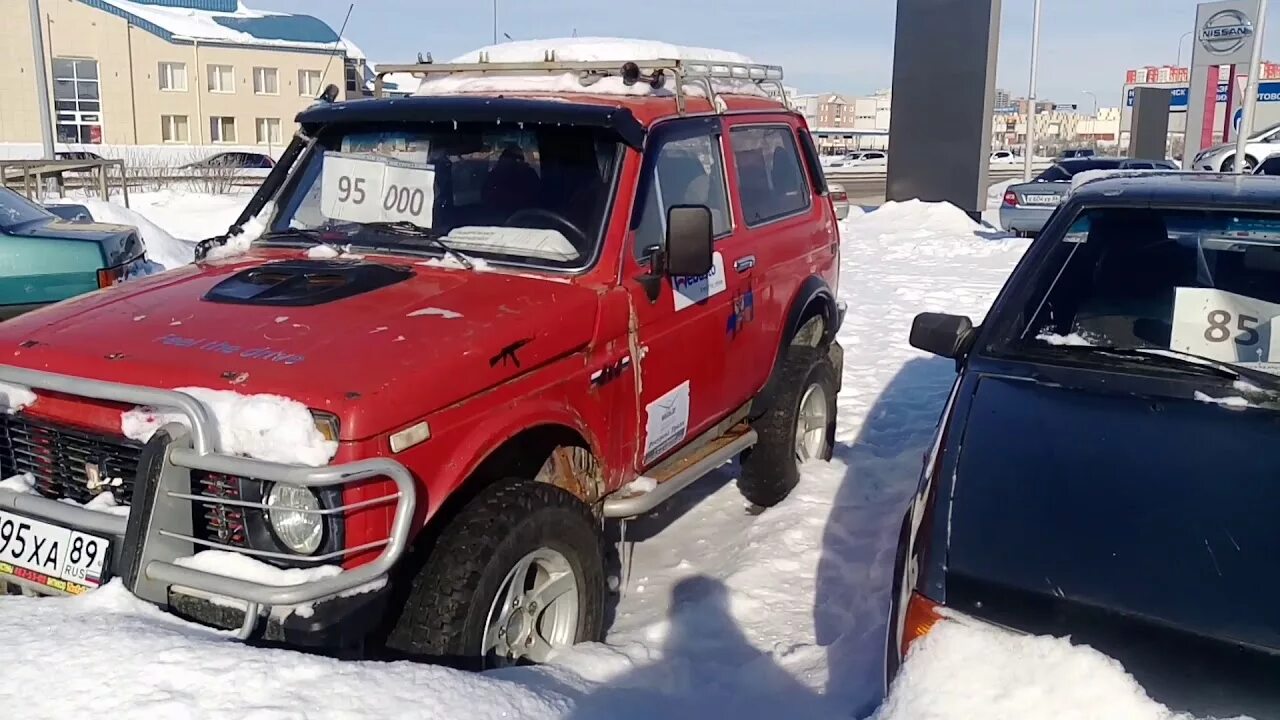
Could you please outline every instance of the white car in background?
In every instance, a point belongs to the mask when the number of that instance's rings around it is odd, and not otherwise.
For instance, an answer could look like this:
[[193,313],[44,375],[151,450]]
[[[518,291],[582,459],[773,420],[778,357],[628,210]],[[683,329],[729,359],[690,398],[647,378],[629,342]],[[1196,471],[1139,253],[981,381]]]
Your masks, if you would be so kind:
[[1021,158],[1010,151],[1004,150],[991,152],[989,162],[992,164],[1008,164],[1020,162]]
[[[1246,142],[1244,164],[1246,172],[1252,173],[1262,161],[1275,154],[1280,153],[1280,124],[1275,124],[1252,134]],[[1190,169],[1202,171],[1219,172],[1233,172],[1236,149],[1235,142],[1213,146],[1203,150],[1195,156]]]

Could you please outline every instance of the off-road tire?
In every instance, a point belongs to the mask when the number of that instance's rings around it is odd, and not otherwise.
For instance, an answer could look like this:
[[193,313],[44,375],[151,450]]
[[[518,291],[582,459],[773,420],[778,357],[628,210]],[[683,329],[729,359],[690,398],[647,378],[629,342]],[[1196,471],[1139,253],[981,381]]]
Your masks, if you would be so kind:
[[397,614],[386,641],[387,648],[397,655],[440,662],[466,669],[482,669],[485,661],[480,655],[488,612],[504,579],[520,559],[543,546],[561,553],[569,562],[577,578],[579,590],[578,642],[602,640],[605,590],[602,537],[598,523],[586,505],[562,488],[523,479],[508,479],[484,489],[442,527],[418,568],[403,579],[408,583],[403,606],[389,610]]
[[772,507],[785,499],[798,483],[800,478],[795,449],[795,436],[800,404],[805,392],[811,385],[819,384],[826,393],[828,417],[825,452],[822,459],[829,460],[833,449],[836,421],[836,397],[838,385],[836,372],[824,348],[792,346],[787,351],[779,370],[778,385],[780,389],[773,406],[751,425],[758,435],[758,443],[742,454],[739,490],[748,501],[760,507]]

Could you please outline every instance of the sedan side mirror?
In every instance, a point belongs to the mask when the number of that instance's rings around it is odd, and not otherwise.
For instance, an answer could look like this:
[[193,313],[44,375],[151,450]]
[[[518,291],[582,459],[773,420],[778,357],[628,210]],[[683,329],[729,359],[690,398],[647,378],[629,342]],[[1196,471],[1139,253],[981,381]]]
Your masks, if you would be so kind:
[[675,205],[668,210],[665,261],[666,274],[673,276],[702,276],[711,272],[713,265],[713,239],[712,216],[710,209],[703,205]]
[[915,317],[910,334],[910,344],[916,348],[945,358],[959,360],[968,353],[976,336],[975,328],[968,317],[935,313],[922,313]]

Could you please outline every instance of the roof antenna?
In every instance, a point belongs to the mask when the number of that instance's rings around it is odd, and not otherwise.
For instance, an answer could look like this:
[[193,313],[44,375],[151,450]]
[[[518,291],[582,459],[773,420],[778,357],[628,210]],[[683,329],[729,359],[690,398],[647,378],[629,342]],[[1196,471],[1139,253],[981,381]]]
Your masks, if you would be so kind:
[[326,77],[333,58],[337,53],[338,47],[342,42],[342,37],[354,7],[354,2],[350,3],[344,20],[337,34],[324,69],[321,76],[322,79]]

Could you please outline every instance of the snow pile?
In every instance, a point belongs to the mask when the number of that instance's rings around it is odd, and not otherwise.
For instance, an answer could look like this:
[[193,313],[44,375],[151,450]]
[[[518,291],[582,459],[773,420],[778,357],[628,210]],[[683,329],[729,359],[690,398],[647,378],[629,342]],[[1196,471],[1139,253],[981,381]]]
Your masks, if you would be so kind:
[[179,558],[174,561],[176,565],[214,574],[277,587],[297,585],[336,576],[343,571],[340,567],[332,565],[323,565],[307,568],[281,568],[264,563],[248,556],[233,552],[214,550],[206,550],[189,557]]
[[[106,491],[95,496],[88,502],[82,505],[84,508],[107,514],[128,517],[131,507],[119,504],[116,500],[112,491]],[[77,504],[68,499],[62,501]]]
[[[337,450],[337,443],[324,438],[307,408],[296,400],[274,395],[243,395],[234,391],[187,387],[176,390],[193,397],[207,408],[213,417],[220,451],[266,461],[317,467],[327,464]],[[121,414],[121,426],[126,437],[143,442],[148,441],[155,432],[167,424],[175,422],[190,427],[187,417],[181,412],[140,406]]]
[[1214,397],[1200,391],[1195,391],[1193,396],[1196,401],[1210,404],[1214,404],[1231,409],[1243,409],[1249,407],[1250,403],[1245,397],[1238,396]]
[[1071,333],[1067,335],[1063,335],[1052,333],[1042,333],[1035,338],[1038,340],[1054,346],[1075,346],[1082,347],[1093,346],[1094,344],[1090,339],[1079,333]]
[[[477,63],[483,55],[491,63],[544,62],[549,52],[554,52],[554,59],[563,62],[617,62],[619,66],[628,61],[675,60],[733,63],[754,63],[751,59],[739,53],[708,48],[680,46],[658,41],[603,37],[584,37],[518,41],[483,47],[455,58],[452,63]],[[502,75],[471,73],[429,77],[423,80],[414,95],[501,92],[578,93],[639,96],[672,94],[674,78],[669,78],[666,88],[655,90],[643,82],[627,87],[620,77],[607,77],[588,85],[582,83],[577,73],[550,74],[534,73]],[[725,79],[712,82],[717,92],[765,95],[753,82]],[[704,92],[694,84],[686,88],[689,96],[701,96]]]
[[1176,715],[1152,699],[1116,661],[1088,647],[1072,645],[1068,639],[1020,635],[995,627],[966,620],[944,620],[914,646],[887,702],[876,715],[874,720],[1002,720],[1122,718],[1126,720],[1173,720]]
[[37,396],[29,388],[12,384],[0,382],[0,410],[7,414],[12,415],[37,401]]
[[266,226],[262,218],[267,216],[268,210],[264,209],[259,215],[249,219],[242,227],[239,234],[228,239],[224,244],[212,247],[205,258],[210,261],[229,259],[243,254],[249,251],[251,244],[259,238],[265,231]]
[[29,473],[24,473],[0,480],[0,490],[6,490],[22,494],[29,494],[34,492],[36,482],[34,476]]

